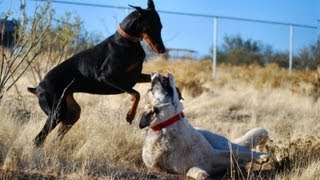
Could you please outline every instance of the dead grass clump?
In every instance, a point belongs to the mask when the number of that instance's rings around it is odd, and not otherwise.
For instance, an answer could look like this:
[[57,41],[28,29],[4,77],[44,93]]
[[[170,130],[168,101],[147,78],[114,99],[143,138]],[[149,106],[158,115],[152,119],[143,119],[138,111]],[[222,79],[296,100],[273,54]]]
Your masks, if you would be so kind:
[[25,123],[29,121],[31,117],[31,112],[29,108],[27,107],[26,106],[26,101],[22,100],[21,98],[17,98],[8,96],[5,96],[0,103],[3,108],[1,110],[5,112],[2,112],[11,118],[16,120],[22,123]]
[[316,101],[319,99],[320,95],[320,68],[318,68],[315,72],[311,72],[307,71],[307,72],[303,74],[304,81],[307,83],[311,84],[311,87],[309,92],[310,96],[312,96],[315,102]]
[[[270,65],[264,68],[256,65],[237,67],[222,65],[218,67],[217,79],[211,79],[211,61],[193,61],[189,60],[169,62],[164,60],[156,60],[145,63],[144,72],[173,72],[178,86],[185,94],[191,95],[183,101],[185,114],[194,126],[200,126],[225,136],[231,139],[235,139],[254,127],[264,127],[269,130],[272,141],[269,148],[276,162],[280,161],[277,167],[283,167],[283,171],[267,178],[277,177],[277,179],[302,179],[317,175],[320,155],[319,122],[320,113],[319,108],[320,102],[312,99],[316,96],[320,80],[316,77],[319,72],[303,71],[293,71],[290,76],[287,71],[274,65]],[[147,171],[142,163],[141,154],[145,131],[138,128],[139,115],[144,106],[144,96],[151,84],[137,84],[135,88],[142,94],[137,115],[132,125],[128,124],[125,119],[128,110],[131,104],[130,96],[126,94],[102,96],[86,95],[82,93],[74,95],[82,109],[81,117],[61,142],[57,140],[56,129],[49,135],[43,148],[36,149],[32,145],[32,140],[41,129],[47,118],[38,105],[37,98],[26,93],[25,86],[32,84],[27,77],[22,77],[16,88],[21,91],[20,97],[12,90],[3,97],[0,107],[0,165],[2,170],[17,171],[28,174],[37,174],[74,179],[88,179],[97,178],[115,179],[119,177],[146,177]],[[155,178],[168,177],[162,174],[156,174]]]
[[145,70],[148,72],[156,72],[167,73],[169,72],[174,74],[177,86],[179,87],[181,91],[184,91],[194,97],[198,96],[207,89],[202,85],[211,79],[211,61],[201,61],[183,60],[170,62],[166,60],[162,59],[158,59],[151,62],[145,64]]
[[[27,107],[32,106],[34,111],[29,110],[31,113],[30,120],[23,123],[15,116],[11,115],[16,106],[12,106],[12,110],[8,111],[6,107],[1,106],[0,111],[2,117],[0,129],[0,163],[1,169],[8,171],[41,172],[47,174],[59,175],[68,174],[78,174],[83,177],[97,173],[110,175],[114,168],[118,168],[131,170],[136,170],[142,168],[141,151],[142,142],[143,140],[142,132],[137,126],[130,125],[125,121],[126,111],[126,107],[129,107],[130,98],[119,97],[115,99],[111,97],[104,98],[91,96],[95,100],[96,104],[92,106],[86,106],[82,104],[83,109],[81,118],[71,130],[66,135],[62,142],[58,141],[56,129],[48,136],[43,148],[34,148],[32,141],[42,127],[46,117],[39,107],[35,107],[33,102],[25,106]],[[121,104],[116,111],[110,104]]]
[[311,164],[316,160],[320,159],[320,139],[316,137],[308,135],[304,135],[306,136],[300,138],[294,139],[289,139],[273,141],[269,142],[269,149],[270,153],[275,160],[276,164],[276,168],[279,172],[287,174],[291,174],[297,171],[301,171],[306,169]]
[[238,79],[243,81],[249,84],[254,85],[258,88],[267,88],[265,87],[276,88],[283,87],[287,85],[296,77],[292,77],[288,72],[287,69],[281,68],[276,64],[270,64],[264,67],[262,67],[258,65],[253,64],[253,65],[242,66],[240,67],[236,67],[228,65],[221,65],[220,69],[221,68],[230,72],[231,76],[230,78],[234,79]]

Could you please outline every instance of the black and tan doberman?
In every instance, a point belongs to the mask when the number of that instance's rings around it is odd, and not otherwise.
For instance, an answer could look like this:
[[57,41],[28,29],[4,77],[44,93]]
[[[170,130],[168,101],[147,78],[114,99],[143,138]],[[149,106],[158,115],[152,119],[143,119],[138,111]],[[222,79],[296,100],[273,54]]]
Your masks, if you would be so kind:
[[150,74],[142,74],[142,70],[145,54],[140,42],[143,38],[148,43],[154,52],[159,53],[165,52],[165,48],[161,36],[162,25],[158,14],[152,0],[148,0],[148,8],[144,9],[135,6],[131,6],[136,10],[131,13],[120,23],[116,32],[102,42],[91,48],[74,55],[57,66],[50,71],[46,75],[36,88],[28,88],[28,91],[38,96],[40,106],[48,117],[43,128],[34,140],[34,144],[38,146],[42,145],[48,134],[60,123],[59,134],[61,137],[76,123],[80,116],[81,108],[74,98],[72,93],[79,92],[104,95],[111,94],[129,93],[132,97],[133,103],[127,114],[126,120],[131,123],[135,116],[137,107],[140,99],[140,94],[132,88],[136,83],[151,82]]

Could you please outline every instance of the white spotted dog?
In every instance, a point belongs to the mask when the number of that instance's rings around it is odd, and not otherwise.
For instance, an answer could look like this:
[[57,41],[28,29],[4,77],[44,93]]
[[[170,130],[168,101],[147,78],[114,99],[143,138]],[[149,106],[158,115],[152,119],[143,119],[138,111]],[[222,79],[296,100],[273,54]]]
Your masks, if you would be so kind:
[[185,175],[193,178],[200,179],[213,176],[230,168],[230,157],[231,151],[237,159],[240,165],[245,166],[245,162],[263,163],[268,161],[268,155],[263,153],[251,151],[251,148],[266,142],[268,138],[268,132],[262,128],[256,128],[252,130],[232,143],[226,138],[222,136],[206,130],[192,127],[182,111],[183,107],[181,101],[181,95],[175,85],[174,79],[172,74],[165,76],[158,73],[152,74],[151,81],[152,86],[147,95],[148,102],[140,120],[139,128],[149,127],[143,148],[142,157],[145,164],[148,168]]

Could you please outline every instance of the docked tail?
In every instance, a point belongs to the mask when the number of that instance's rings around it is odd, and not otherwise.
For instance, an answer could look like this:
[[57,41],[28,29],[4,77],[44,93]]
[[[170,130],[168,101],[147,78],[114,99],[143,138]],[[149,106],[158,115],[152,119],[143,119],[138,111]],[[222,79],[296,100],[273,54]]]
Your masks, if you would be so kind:
[[35,95],[37,95],[36,89],[38,88],[34,88],[28,87],[27,90],[31,93]]

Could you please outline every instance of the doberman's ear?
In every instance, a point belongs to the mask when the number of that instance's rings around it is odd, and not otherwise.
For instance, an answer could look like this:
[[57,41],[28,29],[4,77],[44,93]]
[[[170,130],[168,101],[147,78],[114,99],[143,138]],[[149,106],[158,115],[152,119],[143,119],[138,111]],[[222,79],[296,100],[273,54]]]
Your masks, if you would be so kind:
[[155,6],[153,0],[148,0],[148,9],[150,9],[154,10],[155,8]]
[[134,6],[129,4],[129,6],[135,9],[136,9],[137,12],[141,15],[142,15],[144,11],[141,7],[137,6]]

